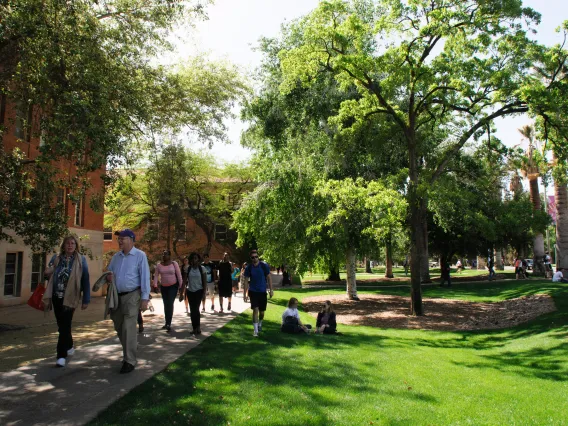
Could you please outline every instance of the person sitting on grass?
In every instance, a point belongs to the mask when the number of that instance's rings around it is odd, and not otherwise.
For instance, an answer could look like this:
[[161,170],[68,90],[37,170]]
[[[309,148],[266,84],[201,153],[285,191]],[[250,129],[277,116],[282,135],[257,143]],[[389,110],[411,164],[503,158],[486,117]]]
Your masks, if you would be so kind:
[[320,334],[334,334],[337,332],[336,315],[332,308],[332,305],[330,301],[326,301],[323,306],[322,311],[318,315],[316,325],[316,333]]
[[308,334],[310,333],[311,325],[305,325],[301,322],[298,310],[298,299],[293,297],[289,300],[287,309],[282,313],[282,319],[281,332],[288,333],[292,334],[304,332]]
[[554,273],[552,280],[552,282],[557,282],[568,283],[568,279],[565,278],[563,272],[565,270],[561,269],[558,269],[556,273]]

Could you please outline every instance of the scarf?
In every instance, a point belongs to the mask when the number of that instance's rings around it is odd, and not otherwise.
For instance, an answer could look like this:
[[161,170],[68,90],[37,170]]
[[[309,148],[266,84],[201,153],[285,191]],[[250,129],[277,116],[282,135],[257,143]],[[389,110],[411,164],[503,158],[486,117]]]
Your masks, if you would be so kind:
[[[81,302],[81,280],[83,271],[82,256],[76,252],[72,255],[74,256],[73,263],[65,291],[63,303],[64,306],[73,309],[77,308]],[[55,268],[49,280],[42,300],[43,300],[46,311],[52,310],[52,302],[54,281],[56,273],[57,267],[61,259],[61,255],[58,255],[55,260],[53,268]]]

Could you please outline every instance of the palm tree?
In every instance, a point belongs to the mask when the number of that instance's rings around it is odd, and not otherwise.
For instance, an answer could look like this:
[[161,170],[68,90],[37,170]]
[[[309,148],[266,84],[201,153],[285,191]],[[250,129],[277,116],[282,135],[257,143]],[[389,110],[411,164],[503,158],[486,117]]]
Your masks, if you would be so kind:
[[[525,178],[529,180],[530,198],[535,211],[541,210],[541,203],[538,180],[540,174],[538,165],[535,156],[535,128],[530,125],[526,125],[517,130],[529,141],[529,146],[526,155],[527,159],[522,168],[521,172]],[[544,243],[544,237],[542,233],[535,234],[533,242],[533,251],[534,273],[540,275],[544,275],[544,263],[543,261],[545,252]]]

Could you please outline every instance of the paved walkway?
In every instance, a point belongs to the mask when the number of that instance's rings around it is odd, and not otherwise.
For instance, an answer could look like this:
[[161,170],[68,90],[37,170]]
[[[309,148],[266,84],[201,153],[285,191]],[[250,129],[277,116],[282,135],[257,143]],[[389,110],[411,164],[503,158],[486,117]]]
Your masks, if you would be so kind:
[[[68,366],[62,369],[54,367],[55,357],[35,361],[8,372],[0,373],[0,425],[81,425],[92,419],[102,410],[134,388],[162,370],[169,364],[199,344],[218,329],[249,307],[240,294],[233,298],[232,312],[223,314],[206,312],[202,317],[202,334],[198,339],[190,334],[191,325],[182,302],[176,302],[172,333],[167,333],[160,329],[163,324],[163,306],[159,298],[153,299],[156,310],[153,316],[147,315],[145,319],[145,332],[139,336],[138,365],[135,371],[127,375],[117,374],[121,366],[122,349],[109,321],[94,322],[90,326],[103,330],[105,338],[78,347],[74,356],[68,358]],[[30,333],[35,327],[52,326],[52,317],[45,317],[25,305],[0,309],[0,323],[25,325],[30,328],[19,330],[20,334]],[[102,298],[98,298],[82,315],[84,320],[95,314],[102,318],[103,307]],[[0,332],[0,339],[4,339],[7,333],[16,333],[16,331]],[[17,320],[22,315],[28,319]],[[209,300],[206,308],[211,308]],[[54,344],[51,351],[55,350]]]

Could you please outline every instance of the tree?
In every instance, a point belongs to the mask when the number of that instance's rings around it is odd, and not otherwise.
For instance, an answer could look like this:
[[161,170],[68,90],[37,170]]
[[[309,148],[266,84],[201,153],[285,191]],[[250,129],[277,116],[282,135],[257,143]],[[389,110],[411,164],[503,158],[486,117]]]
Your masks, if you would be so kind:
[[[244,84],[233,66],[212,63],[200,58],[169,68],[154,65],[156,56],[171,47],[168,38],[175,25],[203,17],[203,7],[208,1],[109,0],[104,2],[78,1],[68,2],[29,0],[16,0],[0,5],[1,24],[0,29],[0,94],[20,107],[22,120],[36,138],[41,136],[42,147],[37,158],[20,158],[20,153],[6,150],[0,139],[0,164],[17,171],[4,174],[6,188],[40,188],[42,202],[27,202],[4,188],[0,195],[12,208],[0,212],[0,239],[11,239],[5,230],[9,228],[26,241],[39,241],[45,250],[51,248],[65,230],[65,216],[44,213],[59,188],[70,188],[72,202],[87,193],[92,174],[103,175],[105,184],[110,184],[116,176],[115,168],[135,164],[138,152],[152,144],[160,133],[178,133],[187,129],[205,141],[224,139],[224,119],[230,116],[233,103],[245,92]],[[69,177],[59,172],[63,161],[73,170]],[[103,194],[95,194],[95,200],[101,208]],[[27,112],[33,113],[31,123]],[[1,128],[0,138],[5,134]]]
[[[423,315],[420,269],[426,253],[426,189],[446,171],[448,165],[469,140],[482,134],[493,120],[499,117],[526,112],[528,107],[518,94],[530,70],[531,62],[528,55],[534,44],[527,39],[524,23],[529,25],[538,21],[539,15],[531,9],[521,7],[521,1],[494,2],[418,0],[410,2],[384,0],[378,1],[350,1],[335,0],[321,2],[313,12],[293,24],[294,36],[301,39],[301,45],[280,53],[284,80],[281,86],[282,93],[288,93],[299,86],[310,86],[318,74],[331,74],[344,90],[357,90],[360,96],[357,100],[343,102],[337,114],[344,129],[371,116],[382,116],[398,128],[403,142],[401,147],[407,155],[409,220],[411,240],[411,306],[413,314]],[[379,131],[375,140],[382,139]]]
[[[529,141],[529,146],[526,154],[526,158],[523,164],[521,171],[529,181],[530,197],[534,210],[538,211],[542,210],[538,179],[540,175],[540,170],[539,163],[542,158],[539,154],[535,145],[535,131],[534,126],[526,125],[517,130]],[[544,257],[545,253],[544,244],[544,237],[542,233],[537,233],[534,238],[533,245],[533,270],[535,274],[544,275]]]

